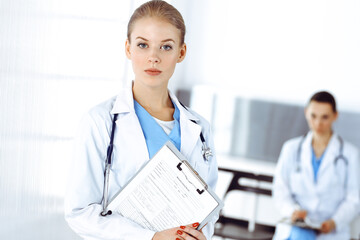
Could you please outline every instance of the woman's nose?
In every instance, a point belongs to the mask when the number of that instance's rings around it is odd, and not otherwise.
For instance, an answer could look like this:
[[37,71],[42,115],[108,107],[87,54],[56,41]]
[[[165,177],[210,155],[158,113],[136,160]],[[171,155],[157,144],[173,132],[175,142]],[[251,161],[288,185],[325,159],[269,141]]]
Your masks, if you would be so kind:
[[316,121],[314,122],[316,127],[319,127],[322,123],[323,122],[319,119],[316,119],[318,120],[314,120]]
[[148,58],[148,62],[151,63],[160,63],[160,59],[156,51],[157,50],[152,50],[150,53],[149,57]]
[[158,63],[161,61],[156,57],[149,57],[149,59],[148,59],[150,63]]

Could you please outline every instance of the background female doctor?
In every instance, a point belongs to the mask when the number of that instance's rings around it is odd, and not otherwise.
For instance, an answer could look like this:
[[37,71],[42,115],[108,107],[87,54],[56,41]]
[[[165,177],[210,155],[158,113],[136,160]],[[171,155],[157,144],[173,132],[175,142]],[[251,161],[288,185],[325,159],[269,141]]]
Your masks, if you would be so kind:
[[217,165],[215,157],[203,158],[200,135],[201,131],[208,145],[213,150],[213,142],[209,125],[201,116],[190,110],[185,109],[168,89],[168,83],[175,69],[176,64],[184,60],[187,48],[184,42],[185,26],[181,14],[172,6],[162,1],[150,1],[139,7],[133,14],[128,25],[128,34],[125,46],[126,57],[131,60],[135,78],[130,86],[120,90],[119,95],[91,109],[82,122],[76,142],[74,162],[72,168],[70,182],[65,204],[65,217],[72,229],[85,239],[129,239],[180,240],[185,239],[192,240],[196,239],[200,240],[211,239],[216,218],[212,219],[201,231],[195,230],[199,223],[183,223],[189,225],[177,227],[159,232],[154,232],[144,228],[116,213],[104,217],[100,216],[104,182],[104,168],[107,148],[109,144],[113,114],[118,114],[115,131],[112,169],[110,173],[109,198],[111,199],[146,162],[169,140],[176,146],[211,188],[214,188],[217,181]]
[[358,213],[359,203],[359,152],[354,146],[342,140],[340,136],[332,131],[332,125],[338,116],[334,97],[329,92],[318,92],[312,96],[305,110],[305,114],[310,130],[306,135],[287,141],[283,146],[278,163],[274,180],[273,195],[275,202],[284,217],[290,217],[293,221],[307,218],[321,226],[320,233],[311,230],[307,230],[283,224],[278,224],[274,239],[327,239],[346,240],[350,239],[350,223]]

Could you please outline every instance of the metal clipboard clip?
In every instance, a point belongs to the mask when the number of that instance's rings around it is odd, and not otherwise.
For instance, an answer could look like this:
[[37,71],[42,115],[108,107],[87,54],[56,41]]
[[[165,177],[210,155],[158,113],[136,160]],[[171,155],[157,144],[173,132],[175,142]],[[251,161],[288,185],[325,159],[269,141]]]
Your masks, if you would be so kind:
[[[206,183],[200,176],[186,160],[182,160],[177,166],[178,170],[183,172],[185,177],[189,183],[190,183],[195,187],[197,192],[201,195],[204,191],[208,189],[208,185]],[[204,188],[204,189],[201,190],[196,187],[195,184],[190,181],[186,175],[182,170],[181,166],[182,164],[186,164],[185,165],[190,171],[199,181]]]

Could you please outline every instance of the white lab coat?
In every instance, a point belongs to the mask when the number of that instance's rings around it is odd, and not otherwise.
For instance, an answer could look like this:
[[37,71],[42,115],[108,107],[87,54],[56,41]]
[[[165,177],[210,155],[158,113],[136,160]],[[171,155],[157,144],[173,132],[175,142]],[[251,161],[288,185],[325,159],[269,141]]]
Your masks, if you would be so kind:
[[[336,224],[336,230],[328,234],[319,234],[316,239],[323,240],[327,239],[346,240],[350,239],[350,224],[359,211],[359,153],[357,149],[349,143],[345,142],[343,152],[348,161],[348,167],[343,159],[338,160],[335,166],[334,161],[339,154],[339,150],[340,142],[336,134],[332,136],[327,147],[324,157],[320,165],[317,176],[317,183],[314,182],[314,175],[311,160],[312,152],[311,145],[313,133],[309,132],[306,136],[303,142],[299,166],[301,170],[297,172],[297,153],[302,136],[288,141],[283,146],[276,169],[273,188],[273,197],[275,202],[283,217],[290,217],[295,209],[304,209],[308,211],[308,218],[321,222],[332,218]],[[291,227],[284,224],[278,224],[274,239],[288,239]]]
[[[144,229],[135,223],[115,213],[105,217],[99,215],[102,210],[101,200],[102,201],[104,178],[104,167],[106,156],[106,152],[110,139],[112,119],[111,114],[118,113],[114,141],[113,162],[110,174],[109,191],[109,200],[113,197],[143,165],[149,159],[147,147],[141,127],[134,109],[132,90],[130,86],[121,90],[119,95],[101,104],[90,110],[81,123],[80,130],[76,140],[74,159],[71,166],[68,190],[65,201],[65,218],[72,229],[85,239],[94,240],[116,239],[137,240],[141,239],[148,240],[152,239],[154,232]],[[202,144],[200,137],[201,130],[208,145],[214,152],[214,146],[209,123],[203,118],[191,110],[187,110],[180,105],[176,97],[170,92],[170,97],[180,111],[181,145],[181,152],[210,187],[214,190],[217,180],[217,163],[214,155],[208,162],[204,161],[201,150]],[[204,235],[210,240],[213,234],[214,224],[217,220],[217,216],[203,228]],[[195,120],[197,124],[190,121]]]

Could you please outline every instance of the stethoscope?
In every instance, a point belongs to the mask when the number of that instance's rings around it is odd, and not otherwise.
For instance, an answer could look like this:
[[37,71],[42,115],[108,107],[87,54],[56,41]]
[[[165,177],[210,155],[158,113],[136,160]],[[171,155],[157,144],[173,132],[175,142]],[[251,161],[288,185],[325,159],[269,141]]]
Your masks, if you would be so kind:
[[[108,197],[109,176],[112,163],[113,142],[116,125],[116,121],[118,116],[118,114],[114,114],[114,116],[112,122],[112,129],[110,137],[110,141],[109,145],[107,149],[107,156],[105,164],[104,177],[103,200],[103,205],[102,203],[103,211],[99,214],[102,216],[110,215],[112,214],[111,210],[107,211]],[[211,150],[207,145],[204,137],[201,130],[200,135],[200,139],[202,143],[202,155],[205,161],[208,162],[211,156],[213,155]],[[180,104],[187,110],[187,109],[181,102]],[[198,123],[194,120],[190,120],[196,124]]]
[[[345,161],[344,162],[346,166],[348,165],[348,161],[346,157],[344,156],[343,152],[344,144],[343,139],[339,136],[337,136],[338,140],[340,144],[339,148],[339,152],[338,154],[334,159],[334,165],[336,166],[339,160]],[[307,134],[306,134],[302,136],[302,137],[297,150],[296,163],[296,172],[301,172],[301,165],[300,163],[301,159],[302,146]]]

